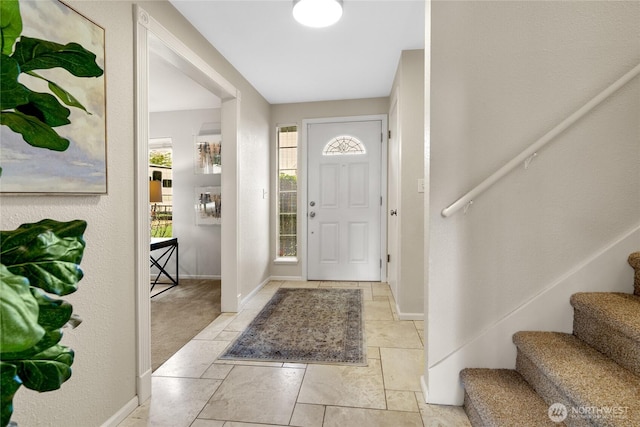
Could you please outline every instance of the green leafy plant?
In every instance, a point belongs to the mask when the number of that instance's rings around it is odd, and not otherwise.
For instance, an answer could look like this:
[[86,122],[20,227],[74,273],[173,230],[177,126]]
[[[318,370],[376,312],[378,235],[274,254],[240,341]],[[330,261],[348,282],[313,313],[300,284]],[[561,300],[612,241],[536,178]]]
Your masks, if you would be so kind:
[[[35,71],[61,67],[76,77],[100,77],[104,71],[95,63],[96,55],[76,43],[61,44],[22,35],[23,25],[18,0],[1,0],[0,5],[0,109],[0,125],[6,125],[13,131],[22,135],[24,141],[33,146],[58,151],[65,151],[69,146],[69,140],[60,136],[53,128],[69,124],[70,110],[63,105],[80,109],[90,114],[77,98],[56,83],[40,75]],[[21,73],[46,81],[51,93],[41,93],[33,91],[19,81]]]
[[63,382],[70,378],[74,354],[72,349],[59,344],[63,334],[61,329],[68,325],[75,327],[81,321],[73,313],[72,305],[63,300],[53,298],[47,295],[62,296],[75,292],[84,274],[79,266],[85,247],[83,236],[87,223],[82,220],[63,222],[47,219],[36,223],[24,224],[12,231],[0,231],[0,426],[7,426],[13,413],[13,399],[20,386],[41,392],[51,391],[60,388]]

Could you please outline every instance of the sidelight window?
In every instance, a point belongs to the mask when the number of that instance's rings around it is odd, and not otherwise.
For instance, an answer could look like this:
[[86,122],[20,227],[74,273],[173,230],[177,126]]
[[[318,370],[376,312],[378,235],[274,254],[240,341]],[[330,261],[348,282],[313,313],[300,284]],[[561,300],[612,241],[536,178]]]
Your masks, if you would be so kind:
[[277,128],[278,172],[278,216],[276,249],[278,258],[297,257],[297,222],[298,170],[298,135],[297,126],[286,126]]

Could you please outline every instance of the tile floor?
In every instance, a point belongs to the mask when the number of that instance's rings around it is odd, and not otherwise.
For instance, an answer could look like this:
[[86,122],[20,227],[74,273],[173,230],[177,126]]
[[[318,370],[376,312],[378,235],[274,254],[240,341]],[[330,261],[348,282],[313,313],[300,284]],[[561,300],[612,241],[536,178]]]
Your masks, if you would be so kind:
[[[419,382],[423,371],[424,325],[422,321],[398,321],[394,303],[388,284],[365,282],[291,282],[273,281],[263,287],[238,314],[224,313],[153,373],[152,384],[152,398],[134,411],[119,427],[161,426],[174,427],[253,427],[276,426],[323,427],[363,426],[372,427],[400,427],[471,426],[462,408],[424,404]],[[224,350],[253,319],[279,287],[333,287],[362,288],[365,298],[365,321],[368,367],[312,364],[230,361],[216,360]]]

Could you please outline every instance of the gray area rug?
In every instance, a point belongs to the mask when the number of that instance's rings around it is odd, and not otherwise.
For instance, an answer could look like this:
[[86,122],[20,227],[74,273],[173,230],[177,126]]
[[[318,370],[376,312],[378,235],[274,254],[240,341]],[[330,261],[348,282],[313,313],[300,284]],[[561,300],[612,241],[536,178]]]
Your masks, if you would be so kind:
[[234,360],[277,361],[285,362],[346,364],[364,366],[367,362],[364,330],[363,297],[360,289],[314,289],[280,288],[253,321],[220,358]]

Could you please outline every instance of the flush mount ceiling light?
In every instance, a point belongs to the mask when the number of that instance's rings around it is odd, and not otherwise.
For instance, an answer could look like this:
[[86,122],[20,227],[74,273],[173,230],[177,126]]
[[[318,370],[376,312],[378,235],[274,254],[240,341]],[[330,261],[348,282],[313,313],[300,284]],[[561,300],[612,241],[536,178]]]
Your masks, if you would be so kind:
[[293,15],[296,20],[303,25],[316,28],[326,27],[334,24],[342,17],[342,0],[294,0]]

